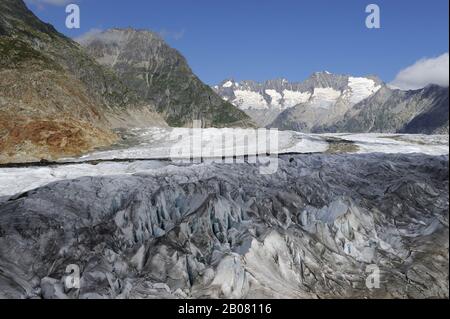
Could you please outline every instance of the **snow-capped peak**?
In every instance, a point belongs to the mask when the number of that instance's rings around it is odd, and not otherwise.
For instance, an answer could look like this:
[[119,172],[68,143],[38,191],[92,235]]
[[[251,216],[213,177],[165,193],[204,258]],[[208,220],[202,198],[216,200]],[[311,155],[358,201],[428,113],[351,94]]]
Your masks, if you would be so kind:
[[272,80],[261,83],[253,81],[242,81],[240,85],[231,79],[226,80],[217,86],[213,87],[222,98],[232,103],[243,110],[263,110],[282,111],[301,104],[306,104],[312,107],[330,109],[340,100],[350,106],[358,103],[367,98],[378,91],[382,86],[381,82],[374,77],[354,77],[345,75],[333,74],[327,71],[313,73],[305,82],[293,83],[284,78]]
[[225,82],[222,86],[222,87],[227,88],[228,88],[232,87],[234,83],[232,81],[229,81]]

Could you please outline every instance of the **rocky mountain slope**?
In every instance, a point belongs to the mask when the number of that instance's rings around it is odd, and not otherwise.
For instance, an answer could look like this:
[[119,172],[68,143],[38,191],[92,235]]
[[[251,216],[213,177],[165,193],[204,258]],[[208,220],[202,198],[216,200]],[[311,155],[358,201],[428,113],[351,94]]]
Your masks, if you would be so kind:
[[164,121],[149,104],[143,101],[125,85],[118,78],[114,73],[99,64],[86,54],[79,45],[58,32],[51,26],[40,21],[26,6],[22,0],[1,0],[0,6],[0,162],[52,159],[65,155],[76,155],[96,147],[109,145],[118,138],[110,128],[143,125],[165,125]]
[[247,126],[252,124],[247,115],[229,103],[222,100],[211,88],[200,81],[193,73],[184,57],[177,51],[166,44],[159,35],[149,31],[128,29],[114,29],[83,38],[80,42],[92,56],[101,64],[112,68],[128,86],[133,88],[149,103],[153,104],[171,126],[192,126],[192,121],[201,119],[206,127],[215,126]]
[[[278,173],[271,175],[261,175],[257,166],[243,163],[233,165],[209,164],[186,166],[169,165],[152,173],[129,176],[86,177],[56,182],[25,193],[0,199],[0,298],[322,298],[448,298],[449,235],[448,226],[448,156],[366,154],[362,155],[324,155],[280,156]],[[65,286],[65,270],[70,264],[80,267],[80,289],[71,289]],[[378,266],[381,286],[372,289],[365,284]]]
[[415,134],[419,133],[432,134],[448,134],[449,120],[449,87],[445,88],[433,85],[423,89],[412,91],[405,91],[395,90],[385,87],[374,95],[357,105],[345,114],[344,118],[335,125],[325,128],[324,131],[357,132],[367,132],[408,133]]
[[243,81],[238,83],[232,80],[227,80],[214,88],[223,98],[242,109],[253,118],[260,126],[268,126],[284,111],[289,110],[298,105],[303,105],[302,111],[296,111],[297,118],[292,121],[298,122],[302,119],[298,126],[307,129],[317,123],[328,123],[346,111],[352,106],[379,90],[382,84],[380,80],[374,77],[364,78],[333,74],[326,72],[317,72],[303,82],[291,83],[284,79],[273,80],[262,83],[251,81]]

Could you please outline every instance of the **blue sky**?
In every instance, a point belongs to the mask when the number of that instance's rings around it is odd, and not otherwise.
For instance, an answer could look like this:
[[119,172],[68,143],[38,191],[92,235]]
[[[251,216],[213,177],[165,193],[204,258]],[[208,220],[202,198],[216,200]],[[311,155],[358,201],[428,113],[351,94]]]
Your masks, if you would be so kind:
[[[79,4],[81,11],[81,30],[68,30],[65,26],[66,12],[63,4],[70,1],[62,0],[26,0],[32,10],[43,20],[52,24],[61,32],[73,38],[93,29],[107,29],[113,27],[131,27],[161,32],[172,47],[177,48],[188,60],[195,73],[208,84],[214,84],[226,78],[261,80],[283,77],[291,81],[301,81],[314,72],[326,70],[331,72],[358,75],[376,74],[387,82],[391,82],[399,71],[413,64],[420,59],[435,57],[447,52],[449,44],[449,0],[309,0],[225,0],[85,0],[71,1]],[[365,24],[365,7],[372,2],[381,7],[381,29],[366,29]]]

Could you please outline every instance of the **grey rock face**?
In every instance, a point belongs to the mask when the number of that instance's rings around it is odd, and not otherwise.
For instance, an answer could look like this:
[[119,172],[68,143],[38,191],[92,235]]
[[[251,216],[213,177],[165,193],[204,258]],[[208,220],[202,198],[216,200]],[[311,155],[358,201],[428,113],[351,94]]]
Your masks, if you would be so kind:
[[281,113],[281,111],[276,109],[268,109],[264,110],[256,109],[247,109],[249,110],[245,110],[245,113],[251,117],[252,119],[258,126],[263,127],[270,127],[270,126],[277,118]]
[[430,134],[443,133],[448,134],[449,112],[449,89],[433,85],[420,90],[408,91],[393,90],[387,87],[384,88],[371,97],[357,105],[347,112],[342,120],[333,125],[323,129],[318,127],[316,131],[359,132],[378,132],[393,133]]
[[156,106],[157,111],[163,114],[170,126],[191,126],[193,120],[202,120],[206,126],[213,126],[252,125],[247,115],[230,104],[224,101],[210,88],[199,80],[193,73],[184,57],[177,51],[166,44],[161,37],[151,31],[127,29],[113,29],[82,39],[80,42],[92,56],[101,64],[112,68],[130,88],[134,89],[149,103]]
[[325,119],[318,122],[312,122],[307,108],[300,106],[287,110],[281,114],[271,125],[283,129],[290,129],[318,133],[329,132],[372,133],[399,133],[422,134],[448,134],[449,112],[449,89],[433,85],[420,90],[408,91],[394,90],[384,86],[375,94],[346,110],[342,108],[346,112],[340,112],[334,115],[322,109],[319,117]]
[[[257,167],[247,164],[222,165],[208,164],[167,168],[158,174],[121,177],[83,178],[58,182],[0,201],[0,297],[89,298],[219,298],[310,298],[345,297],[418,298],[431,297],[448,298],[448,237],[448,156],[400,155],[371,154],[338,156],[326,155],[281,156],[278,173],[274,175],[259,175]],[[65,270],[68,264],[79,265],[81,272],[81,290],[67,289],[64,283]],[[381,273],[380,289],[366,288],[367,269],[376,265]]]
[[429,105],[423,108],[421,112],[403,127],[400,131],[405,133],[414,134],[422,133],[429,134],[449,134],[449,88],[429,87],[428,90],[424,90],[424,98],[429,99],[432,101]]

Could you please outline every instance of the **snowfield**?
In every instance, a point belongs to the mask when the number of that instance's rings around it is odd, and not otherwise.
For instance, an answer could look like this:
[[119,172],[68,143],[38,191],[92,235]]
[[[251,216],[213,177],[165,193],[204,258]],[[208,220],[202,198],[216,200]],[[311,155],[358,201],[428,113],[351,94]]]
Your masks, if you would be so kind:
[[397,134],[384,134],[378,133],[366,134],[348,134],[343,133],[339,134],[324,134],[319,136],[326,137],[331,137],[353,142],[359,149],[356,153],[381,153],[392,154],[399,153],[403,154],[420,153],[430,155],[444,155],[449,154],[449,136],[445,135],[419,135]]
[[[334,138],[343,142],[352,142],[356,146],[354,153],[421,153],[429,155],[444,155],[449,153],[449,136],[441,135],[434,136],[371,133],[359,134],[307,134],[291,131],[278,131],[277,146],[273,153],[281,154],[288,153],[323,153],[328,151],[330,147],[330,139]],[[80,161],[122,159],[158,159],[171,157],[171,150],[193,143],[192,139],[195,133],[192,129],[184,128],[168,129],[137,129],[133,130],[138,137],[138,144],[124,149],[114,149],[106,151],[98,151],[78,158],[62,160]],[[223,129],[210,128],[201,130],[201,148],[205,150],[216,149],[221,156],[240,156],[249,155],[248,151],[247,140],[254,141],[253,137],[256,131],[251,129]],[[266,133],[263,137],[266,142],[261,142],[258,138],[258,143],[269,144],[275,137]],[[234,148],[223,141],[224,137],[234,137]],[[203,152],[202,157],[212,157],[207,152]]]
[[271,90],[269,89],[264,92],[271,97],[271,107],[280,109],[282,108],[281,101],[283,98],[283,96],[275,90]]
[[74,179],[85,176],[100,176],[123,175],[127,175],[143,173],[149,174],[159,170],[169,164],[159,161],[135,161],[133,162],[125,162],[121,163],[115,162],[106,162],[95,165],[89,164],[60,165],[44,167],[10,168],[4,168],[0,169],[0,196],[12,195],[25,192],[57,181]]
[[309,92],[300,92],[288,90],[283,90],[284,99],[285,103],[285,109],[293,107],[300,104],[307,103],[311,97],[311,93]]
[[350,97],[351,104],[354,105],[362,101],[370,96],[374,94],[381,89],[381,86],[376,84],[373,80],[367,78],[357,77],[349,77],[349,86],[351,90]]
[[263,96],[259,93],[245,90],[236,90],[234,93],[236,97],[236,99],[232,102],[233,104],[238,106],[239,108],[243,110],[254,109],[268,109],[269,107]]
[[334,88],[316,88],[312,97],[311,106],[314,107],[329,109],[330,108],[335,104],[341,95],[341,92],[333,89]]

